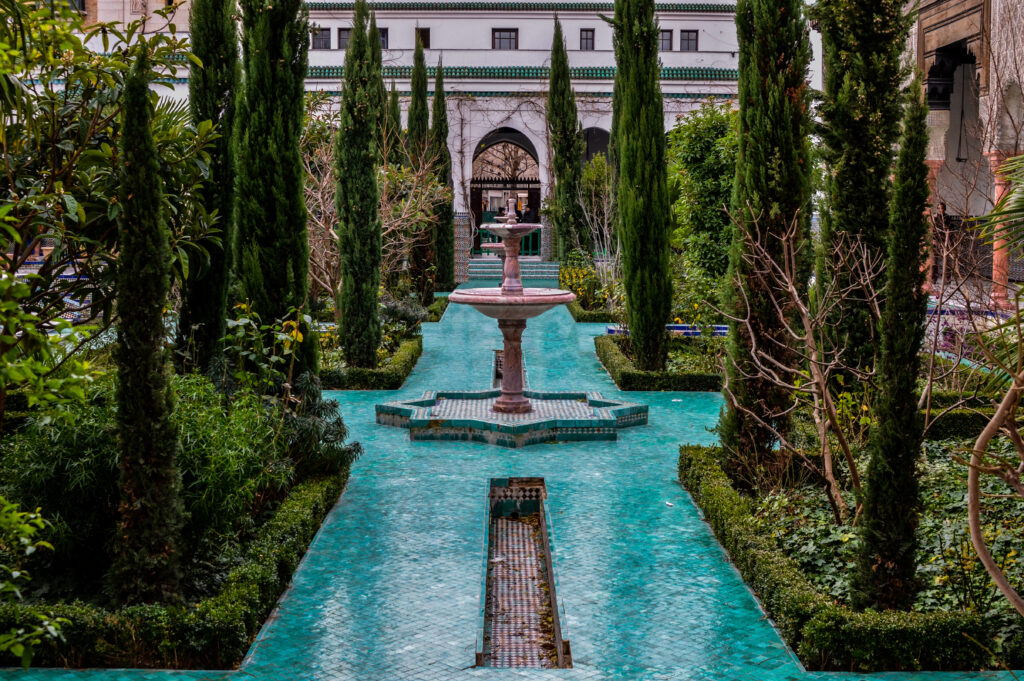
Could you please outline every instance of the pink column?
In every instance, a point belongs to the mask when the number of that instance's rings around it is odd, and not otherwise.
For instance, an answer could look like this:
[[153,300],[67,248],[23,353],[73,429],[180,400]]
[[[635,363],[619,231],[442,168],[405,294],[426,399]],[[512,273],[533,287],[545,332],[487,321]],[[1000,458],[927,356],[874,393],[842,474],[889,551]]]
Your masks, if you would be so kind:
[[527,322],[523,319],[498,319],[498,325],[503,335],[504,345],[501,395],[495,402],[493,406],[494,411],[505,413],[527,413],[533,410],[529,400],[523,395],[524,385],[521,338]]
[[519,256],[521,245],[521,236],[510,235],[503,237],[504,249],[503,278],[501,288],[502,295],[521,295],[523,291],[519,261]]
[[[1009,251],[1006,239],[997,236],[994,240],[993,249],[993,264],[991,302],[992,306],[998,308],[1009,308],[1013,306],[1008,296],[1009,286]],[[1006,159],[1006,153],[998,151],[993,151],[985,154],[989,162],[994,181],[994,202],[997,203],[1002,200],[1010,189],[1010,184],[1007,178],[999,171],[1001,166]]]

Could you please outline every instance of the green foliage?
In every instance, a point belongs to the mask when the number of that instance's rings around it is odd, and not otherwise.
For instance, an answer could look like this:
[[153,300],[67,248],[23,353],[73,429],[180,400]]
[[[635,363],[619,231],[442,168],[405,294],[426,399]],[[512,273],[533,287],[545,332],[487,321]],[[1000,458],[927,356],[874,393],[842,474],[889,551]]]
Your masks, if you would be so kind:
[[918,517],[919,495],[916,468],[921,449],[923,420],[917,409],[917,382],[927,313],[928,295],[924,290],[929,222],[926,212],[930,191],[925,160],[929,138],[927,123],[928,109],[919,80],[909,87],[891,208],[884,305],[879,325],[881,348],[878,369],[878,388],[874,411],[877,423],[871,432],[863,509],[859,530],[860,540],[853,604],[881,609],[906,609],[912,604],[916,590],[916,529]]
[[[238,227],[238,258],[236,263],[241,289],[239,299],[249,299],[255,311],[264,319],[284,319],[290,309],[304,309],[307,305],[309,252],[306,227],[307,217],[304,194],[304,171],[299,147],[304,115],[304,90],[310,34],[306,13],[301,0],[241,0],[243,83],[238,96],[233,139],[236,180],[235,223]],[[294,375],[318,371],[317,343],[303,343],[297,356]],[[311,338],[314,331],[303,325],[300,333]]]
[[668,265],[670,227],[665,158],[666,152],[658,47],[658,29],[654,17],[654,2],[649,0],[616,4],[615,40],[617,61],[616,102],[618,119],[628,122],[616,129],[617,193],[617,227],[622,253],[623,276],[632,346],[638,368],[649,371],[663,370],[666,358],[666,338],[665,325],[669,318],[672,291]]
[[702,326],[726,322],[714,308],[720,281],[692,259],[690,252],[674,253],[671,258],[673,291],[671,315],[675,322]]
[[588,310],[583,308],[578,301],[573,301],[567,305],[568,310],[576,323],[597,323],[610,324],[616,321],[612,313],[608,309]]
[[751,503],[734,489],[720,466],[726,454],[718,448],[686,446],[680,448],[679,478],[698,506],[749,586],[755,591],[785,640],[809,669],[865,672],[915,670],[956,670],[985,668],[994,664],[991,654],[975,642],[991,642],[998,622],[971,613],[870,611],[856,612],[821,595],[805,576],[796,562],[782,553],[754,519]]
[[[819,129],[823,143],[823,156],[828,171],[824,188],[825,200],[821,210],[821,251],[817,264],[817,281],[849,281],[850,274],[828,259],[842,233],[859,239],[875,256],[884,256],[887,249],[894,150],[899,134],[903,103],[900,94],[906,73],[901,63],[915,13],[906,11],[903,0],[822,0],[811,10],[822,34],[825,92],[820,111],[823,124]],[[851,366],[871,367],[875,365],[878,342],[868,301],[849,295],[837,313],[837,347],[844,347],[844,361]]]
[[435,174],[438,182],[451,191],[451,197],[439,204],[435,212],[436,225],[435,244],[436,289],[451,291],[455,286],[455,277],[454,264],[455,258],[453,184],[450,152],[448,146],[449,124],[443,77],[443,65],[440,60],[436,71],[429,147],[434,160]]
[[234,381],[234,386],[258,395],[270,395],[293,374],[293,362],[305,339],[300,329],[310,325],[312,320],[294,310],[289,311],[290,320],[276,320],[269,324],[263,323],[248,301],[235,305],[235,311],[242,315],[226,322],[227,334],[223,340],[227,356],[231,361],[226,367]]
[[567,55],[561,24],[556,15],[551,54],[549,85],[546,111],[548,132],[551,148],[552,168],[554,183],[549,206],[557,256],[560,260],[570,249],[580,249],[588,253],[592,250],[590,235],[583,223],[582,209],[580,203],[581,193],[582,159],[584,144],[581,127],[578,119],[576,98],[572,86]]
[[210,145],[209,177],[203,186],[201,201],[208,212],[216,211],[219,240],[207,242],[205,267],[193,267],[182,287],[182,301],[179,316],[177,344],[183,368],[187,370],[194,366],[205,372],[213,368],[213,360],[220,352],[227,314],[227,299],[235,247],[234,202],[234,173],[231,146],[235,107],[235,94],[240,78],[237,48],[238,39],[234,13],[234,3],[223,0],[197,0],[190,5],[190,37],[194,55],[203,63],[190,65],[189,104],[193,125],[199,126],[208,121],[216,127],[217,137]]
[[594,263],[589,253],[577,248],[569,252],[560,262],[558,279],[559,288],[573,292],[577,297],[575,302],[584,310],[606,311],[606,306],[608,294],[599,277]]
[[[753,277],[745,232],[760,232],[777,262],[782,249],[781,238],[797,220],[799,239],[808,239],[810,190],[809,105],[807,74],[811,53],[801,0],[739,0],[735,17],[740,48],[736,172],[731,207],[735,221],[727,278],[723,286],[723,309],[737,319],[750,319],[750,325],[733,323],[730,333],[726,368],[731,396],[718,428],[725,449],[756,468],[773,458],[776,440],[773,431],[784,432],[789,428],[790,392],[762,379],[751,378],[750,351],[755,346],[783,365],[788,365],[790,339],[779,318],[764,278]],[[806,263],[800,263],[795,274],[797,286],[807,281]],[[748,412],[754,409],[772,428],[756,421]]]
[[427,308],[428,318],[424,321],[432,323],[440,322],[442,319],[449,303],[449,298],[446,296],[435,296],[435,301]]
[[109,581],[120,603],[128,604],[172,601],[177,598],[180,575],[178,545],[184,515],[180,498],[181,480],[175,460],[181,447],[173,416],[174,404],[168,376],[168,354],[164,347],[163,314],[171,284],[170,233],[163,216],[162,192],[155,147],[150,130],[151,111],[146,45],[142,42],[141,53],[125,86],[122,149],[124,167],[119,200],[123,211],[120,218],[120,250],[117,263],[118,347],[115,357],[118,367],[117,401],[118,446],[120,466],[120,520]]
[[325,389],[378,390],[394,390],[400,388],[422,354],[422,336],[415,336],[402,341],[388,364],[380,368],[370,369],[359,367],[350,367],[338,369],[326,369],[320,377]]
[[[0,496],[0,558],[3,562],[0,566],[0,603],[12,604],[23,600],[22,592],[30,580],[30,575],[23,564],[40,549],[53,549],[49,543],[38,538],[38,534],[47,528],[48,524],[38,512],[25,512]],[[35,647],[45,639],[54,640],[61,638],[61,627],[67,621],[39,613],[37,622],[0,632],[0,652],[8,652],[20,659],[22,666],[27,669],[32,659]]]
[[334,152],[337,211],[342,288],[338,303],[341,321],[339,331],[342,350],[349,365],[372,369],[377,365],[377,350],[381,336],[378,303],[382,241],[375,143],[381,112],[373,108],[377,82],[381,77],[379,70],[374,69],[366,34],[366,4],[360,0],[356,7],[355,20],[345,58],[346,79]]
[[[408,148],[410,163],[413,168],[430,163],[435,150],[430,147],[429,115],[427,100],[427,76],[422,44],[417,33],[411,80],[411,98],[408,113]],[[431,218],[426,217],[421,224],[412,243],[409,255],[409,272],[413,286],[422,305],[426,305],[433,299],[434,285],[437,273],[435,261],[435,238],[436,226]]]
[[235,667],[247,652],[255,635],[290,581],[291,576],[328,511],[333,507],[347,480],[347,470],[336,475],[314,479],[297,485],[247,546],[240,564],[234,567],[216,594],[192,604],[137,606],[109,610],[80,603],[55,604],[46,606],[0,605],[0,630],[32,626],[50,612],[69,621],[63,627],[66,642],[44,641],[38,648],[37,661],[52,666],[128,668],[132,667],[221,669]]
[[596,336],[595,341],[595,348],[599,359],[620,390],[627,391],[717,391],[721,389],[722,377],[717,373],[677,373],[666,370],[655,372],[639,370],[623,350],[625,339],[609,336]]
[[375,12],[371,12],[367,34],[369,65],[370,74],[375,74],[368,86],[369,108],[377,114],[377,165],[383,164],[388,151],[388,123],[387,119],[389,102],[383,79],[382,49],[379,31],[376,22]]
[[732,238],[731,223],[727,210],[730,201],[735,173],[737,142],[736,133],[737,115],[729,103],[718,105],[713,100],[704,103],[701,108],[680,119],[670,133],[667,153],[669,193],[675,197],[671,209],[676,228],[671,239],[673,247],[683,252],[689,262],[713,278],[720,278],[727,269],[729,245]]

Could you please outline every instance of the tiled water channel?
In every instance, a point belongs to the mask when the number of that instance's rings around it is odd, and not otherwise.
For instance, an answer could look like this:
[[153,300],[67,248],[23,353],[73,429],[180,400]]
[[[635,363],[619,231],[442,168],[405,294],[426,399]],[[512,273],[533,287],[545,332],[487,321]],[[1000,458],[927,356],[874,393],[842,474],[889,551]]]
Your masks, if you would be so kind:
[[[366,454],[354,467],[349,487],[324,524],[275,615],[266,626],[238,672],[5,670],[0,678],[16,680],[161,681],[196,680],[457,681],[532,679],[662,681],[803,680],[956,681],[1012,678],[1006,674],[814,674],[803,671],[776,634],[676,479],[677,445],[682,442],[710,442],[721,401],[719,394],[619,393],[599,364],[591,340],[605,326],[574,324],[566,309],[555,309],[532,321],[523,338],[534,388],[592,391],[650,404],[650,425],[622,431],[617,442],[582,442],[503,449],[481,444],[452,442],[409,442],[407,432],[374,424],[374,403],[414,397],[429,389],[488,389],[494,348],[501,345],[496,324],[471,310],[451,305],[440,324],[425,325],[423,358],[400,392],[337,392],[351,436],[363,442]],[[480,590],[480,537],[489,478],[523,475],[545,477],[555,527],[560,593],[572,638],[573,668],[548,670],[473,668]]]

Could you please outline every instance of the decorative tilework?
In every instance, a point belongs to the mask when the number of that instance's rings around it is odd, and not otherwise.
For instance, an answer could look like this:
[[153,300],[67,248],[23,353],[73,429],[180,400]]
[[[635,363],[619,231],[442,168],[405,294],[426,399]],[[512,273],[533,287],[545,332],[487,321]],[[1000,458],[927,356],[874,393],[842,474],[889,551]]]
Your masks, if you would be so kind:
[[[548,66],[444,66],[444,79],[510,79],[515,80],[526,79],[547,80],[550,74]],[[734,81],[738,79],[738,69],[710,67],[662,67],[659,76],[660,80],[683,81]],[[570,77],[574,80],[614,80],[616,68],[612,66],[570,67]],[[344,67],[337,65],[318,65],[308,67],[307,78],[314,79],[332,79],[344,77]],[[386,80],[391,78],[406,79],[411,77],[412,65],[384,65],[383,76]],[[437,67],[427,67],[428,78],[433,78]]]
[[[500,0],[489,0],[465,2],[443,2],[431,1],[423,2],[403,0],[385,0],[372,3],[372,7],[376,12],[391,11],[478,11],[497,12],[520,11],[547,12],[559,11],[564,12],[614,12],[614,4],[607,2],[522,2]],[[655,10],[658,14],[671,13],[714,12],[723,13],[734,13],[736,8],[735,4],[701,3],[656,3]],[[305,2],[306,7],[311,11],[353,11],[355,2],[344,1],[342,2]]]

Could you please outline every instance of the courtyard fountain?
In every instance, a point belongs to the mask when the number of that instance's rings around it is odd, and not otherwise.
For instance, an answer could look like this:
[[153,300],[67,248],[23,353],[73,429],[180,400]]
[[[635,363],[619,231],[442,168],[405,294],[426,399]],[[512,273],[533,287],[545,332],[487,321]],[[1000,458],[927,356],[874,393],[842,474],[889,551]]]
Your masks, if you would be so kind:
[[522,349],[522,337],[529,320],[555,307],[575,301],[575,293],[553,288],[526,288],[522,283],[519,259],[522,238],[542,226],[537,224],[518,224],[514,207],[514,199],[510,199],[507,213],[500,224],[489,224],[482,226],[502,239],[501,248],[496,244],[487,250],[497,250],[503,261],[503,276],[500,288],[473,288],[456,290],[448,297],[451,303],[468,306],[497,321],[503,340],[500,389],[477,392],[453,391],[426,391],[421,398],[375,405],[376,421],[380,424],[409,429],[411,440],[469,440],[513,448],[550,441],[615,440],[619,429],[648,423],[648,406],[606,399],[596,392],[540,392],[527,390]]

